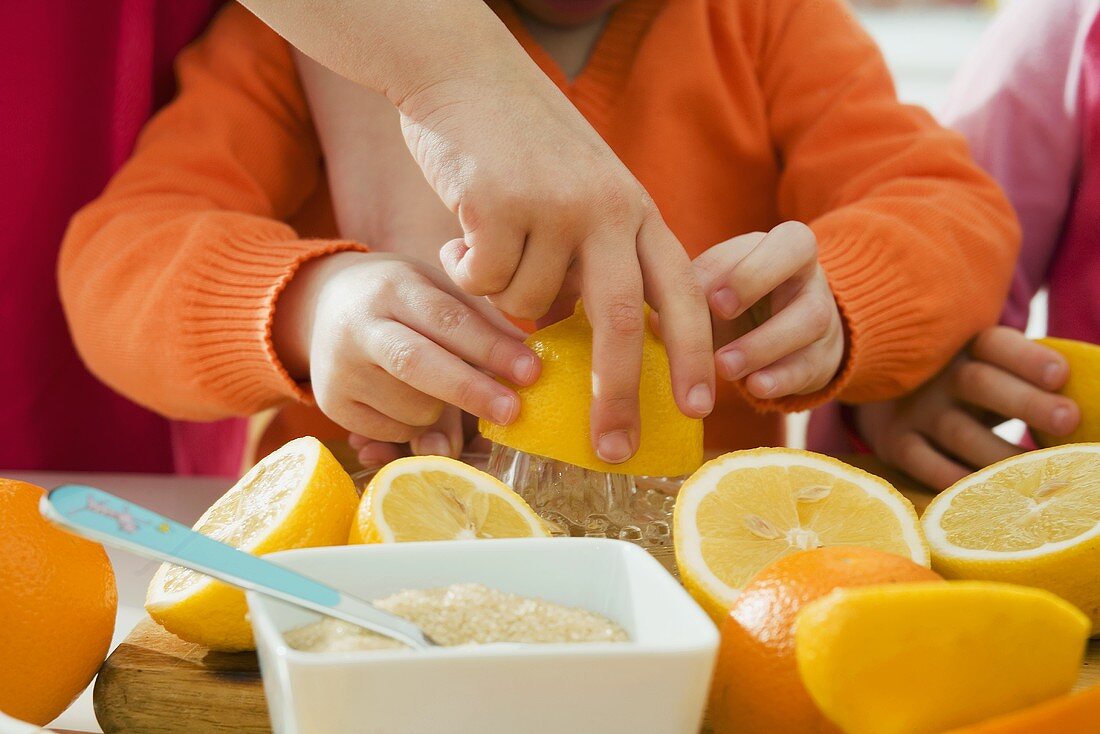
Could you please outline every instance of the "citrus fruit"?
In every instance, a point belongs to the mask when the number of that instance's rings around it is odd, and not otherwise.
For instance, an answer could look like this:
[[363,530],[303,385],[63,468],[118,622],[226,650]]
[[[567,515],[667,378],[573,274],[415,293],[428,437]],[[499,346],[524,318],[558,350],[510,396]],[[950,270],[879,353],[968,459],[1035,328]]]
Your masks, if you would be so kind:
[[929,554],[912,504],[886,481],[832,458],[797,449],[763,448],[729,453],[705,464],[683,484],[676,502],[673,533],[676,559],[685,587],[719,624],[746,582],[769,563],[797,551],[835,545],[868,547],[901,555],[927,567]]
[[721,647],[711,691],[710,716],[715,734],[820,734],[837,731],[813,703],[800,680],[795,657],[793,630],[796,614],[805,605],[837,588],[909,581],[941,581],[941,576],[909,559],[873,549],[853,547],[828,547],[786,555],[765,568],[743,588],[722,628]]
[[540,378],[531,386],[515,388],[522,402],[518,419],[506,427],[482,420],[479,427],[483,436],[494,443],[601,472],[651,476],[679,476],[691,473],[701,464],[703,455],[703,421],[684,416],[676,406],[672,393],[669,365],[664,346],[652,330],[646,317],[639,396],[641,430],[638,451],[632,458],[621,464],[607,464],[596,455],[590,440],[590,407],[592,399],[592,329],[579,302],[575,313],[570,317],[533,333],[525,342],[540,358],[542,365]]
[[[205,512],[193,528],[200,533],[255,555],[293,548],[345,544],[358,498],[353,482],[326,447],[312,436],[293,440],[260,461]],[[253,649],[254,644],[243,592],[196,572],[166,563],[160,567],[149,585],[145,608],[154,620],[181,639],[218,650],[233,651]]]
[[1054,338],[1041,338],[1037,342],[1062,354],[1069,366],[1069,377],[1059,393],[1076,402],[1081,412],[1081,420],[1077,428],[1069,435],[1057,436],[1032,429],[1033,435],[1040,446],[1052,446],[1073,443],[1100,442],[1100,346],[1080,341]]
[[921,520],[932,551],[933,567],[947,578],[995,580],[1044,588],[1074,603],[1091,618],[1094,632],[1100,628],[1100,444],[1074,444],[1017,455],[966,477],[933,499]]
[[948,734],[1093,734],[1100,730],[1100,684],[1088,689],[1041,703],[1020,711],[999,716],[973,725],[951,730]]
[[382,467],[370,481],[361,501],[350,534],[350,543],[365,543],[525,537],[545,537],[549,535],[544,523],[522,498],[497,479],[458,460],[437,456],[412,456],[396,460]]
[[1049,592],[1015,585],[976,581],[937,583],[898,584],[837,590],[807,605],[795,619],[795,647],[798,666],[805,687],[826,716],[848,734],[935,734],[1017,709],[1067,693],[1077,677],[1089,629],[1088,620],[1078,609]]
[[103,547],[65,532],[46,521],[39,513],[39,502],[45,491],[41,488],[14,480],[0,479],[0,712],[42,726],[56,718],[90,682],[107,654],[115,623],[117,595],[114,573]]

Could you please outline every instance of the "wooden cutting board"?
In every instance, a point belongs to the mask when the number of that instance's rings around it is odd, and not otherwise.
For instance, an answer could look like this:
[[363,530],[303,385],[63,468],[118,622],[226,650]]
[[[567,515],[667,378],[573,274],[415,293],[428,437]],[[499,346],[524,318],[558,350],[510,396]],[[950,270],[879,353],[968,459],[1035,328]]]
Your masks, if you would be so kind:
[[[183,641],[166,632],[149,619],[139,625],[105,662],[97,678],[94,691],[94,705],[97,718],[105,734],[179,734],[237,732],[244,734],[263,734],[271,731],[256,657],[251,653],[217,653]],[[923,511],[932,497],[910,479],[887,469],[869,457],[844,457],[847,461],[886,478],[913,501],[919,511]],[[1100,683],[1100,641],[1094,641],[1090,647],[1077,687]]]

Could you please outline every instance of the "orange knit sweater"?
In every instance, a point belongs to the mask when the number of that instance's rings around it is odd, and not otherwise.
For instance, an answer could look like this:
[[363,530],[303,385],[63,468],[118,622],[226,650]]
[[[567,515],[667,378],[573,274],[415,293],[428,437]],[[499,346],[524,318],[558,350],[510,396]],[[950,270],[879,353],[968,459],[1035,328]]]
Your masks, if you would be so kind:
[[[717,408],[707,423],[707,446],[725,449],[781,442],[781,420],[758,408],[802,409],[833,396],[857,402],[895,397],[932,375],[978,330],[995,322],[1008,285],[1019,239],[1014,217],[998,188],[971,161],[961,138],[938,127],[924,110],[898,104],[883,58],[840,0],[627,0],[615,10],[583,73],[571,84],[504,3],[496,9],[530,54],[557,83],[646,187],[670,226],[693,256],[727,238],[794,219],[810,223],[819,238],[820,257],[844,316],[849,343],[844,372],[826,393],[754,406],[733,385],[721,384]],[[308,405],[308,393],[290,379],[271,348],[270,329],[278,295],[302,261],[359,244],[336,239],[321,153],[286,43],[241,7],[231,5],[178,61],[180,96],[147,126],[132,158],[98,199],[77,214],[66,236],[60,267],[62,298],[79,351],[95,373],[122,393],[167,415],[198,420],[252,413],[273,405]],[[304,428],[284,420],[278,441]]]

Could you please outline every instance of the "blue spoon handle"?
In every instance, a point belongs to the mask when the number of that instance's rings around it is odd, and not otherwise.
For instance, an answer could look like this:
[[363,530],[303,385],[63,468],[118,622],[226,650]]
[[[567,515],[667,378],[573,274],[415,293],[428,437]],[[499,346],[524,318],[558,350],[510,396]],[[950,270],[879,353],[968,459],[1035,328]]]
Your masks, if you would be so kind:
[[55,488],[42,498],[39,511],[48,519],[79,535],[143,556],[189,568],[235,586],[251,590],[356,624],[417,647],[426,647],[434,644],[412,623],[277,564],[246,553],[196,532],[185,526],[150,510],[95,488],[83,485],[67,484]]

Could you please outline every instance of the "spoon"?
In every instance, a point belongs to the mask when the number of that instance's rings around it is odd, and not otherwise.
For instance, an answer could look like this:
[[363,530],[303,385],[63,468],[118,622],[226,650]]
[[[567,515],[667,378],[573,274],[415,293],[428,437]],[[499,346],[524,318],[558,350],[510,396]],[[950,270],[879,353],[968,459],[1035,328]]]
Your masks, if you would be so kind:
[[432,648],[438,645],[414,623],[275,563],[246,553],[196,532],[181,524],[138,505],[92,487],[67,483],[54,489],[41,499],[40,511],[43,516],[73,533],[142,556],[178,565],[207,575],[234,586],[254,591],[364,628],[418,649]]

